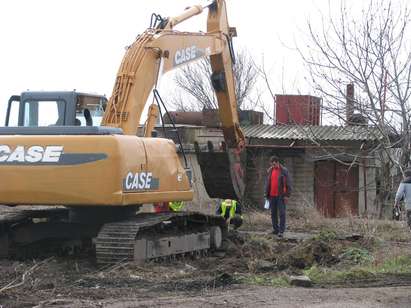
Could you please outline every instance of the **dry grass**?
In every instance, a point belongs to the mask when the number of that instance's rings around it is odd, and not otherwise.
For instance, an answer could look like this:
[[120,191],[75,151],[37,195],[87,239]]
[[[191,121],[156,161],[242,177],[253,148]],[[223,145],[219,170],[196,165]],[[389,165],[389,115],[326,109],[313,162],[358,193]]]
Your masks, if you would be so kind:
[[[291,209],[287,211],[287,228],[289,231],[309,233],[317,233],[323,230],[333,231],[338,235],[347,235],[358,234],[367,239],[372,239],[385,241],[406,242],[411,241],[411,233],[405,221],[382,220],[367,218],[361,218],[350,215],[344,218],[324,218],[315,208],[309,207],[302,207],[295,209]],[[267,231],[271,230],[271,219],[269,210],[249,210],[244,216],[244,223],[240,230]]]
[[248,212],[243,215],[244,217],[244,221],[241,230],[262,231],[268,231],[272,229],[271,224],[271,220],[270,211],[268,210],[263,211],[255,210],[250,209]]

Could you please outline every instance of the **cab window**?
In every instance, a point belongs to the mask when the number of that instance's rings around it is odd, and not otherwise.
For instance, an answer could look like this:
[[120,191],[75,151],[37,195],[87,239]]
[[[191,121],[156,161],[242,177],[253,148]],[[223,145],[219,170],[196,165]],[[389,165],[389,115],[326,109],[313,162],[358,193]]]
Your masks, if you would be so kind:
[[95,96],[79,95],[76,106],[76,114],[75,125],[84,126],[99,126],[102,120],[104,113],[105,107],[106,109],[107,100],[105,97]]
[[18,126],[19,108],[20,101],[12,101],[9,108],[10,108],[9,113],[9,121],[7,124],[7,126]]
[[24,120],[23,125],[27,127],[38,126],[43,126],[64,125],[65,101],[61,100],[27,100],[24,104]]

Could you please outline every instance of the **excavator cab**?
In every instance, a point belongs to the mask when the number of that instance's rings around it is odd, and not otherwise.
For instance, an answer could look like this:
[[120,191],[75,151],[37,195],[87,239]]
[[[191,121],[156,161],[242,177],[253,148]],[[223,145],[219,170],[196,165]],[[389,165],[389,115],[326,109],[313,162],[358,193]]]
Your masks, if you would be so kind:
[[56,126],[99,126],[103,116],[107,103],[107,99],[105,96],[76,92],[77,91],[42,92],[25,91],[19,95],[12,95],[8,102],[5,124],[5,126],[39,127]]

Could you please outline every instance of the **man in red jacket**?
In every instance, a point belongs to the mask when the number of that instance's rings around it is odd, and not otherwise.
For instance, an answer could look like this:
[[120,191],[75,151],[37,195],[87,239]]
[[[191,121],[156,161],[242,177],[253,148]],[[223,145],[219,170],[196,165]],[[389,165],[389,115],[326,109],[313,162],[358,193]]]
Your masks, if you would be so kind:
[[[292,188],[292,183],[287,169],[280,164],[278,157],[274,155],[270,158],[271,166],[268,171],[268,174],[265,192],[265,197],[269,200],[270,204],[272,222],[273,230],[273,234],[283,237],[283,233],[285,232],[286,214],[286,199],[290,196]],[[279,216],[280,223],[278,226],[278,214]]]

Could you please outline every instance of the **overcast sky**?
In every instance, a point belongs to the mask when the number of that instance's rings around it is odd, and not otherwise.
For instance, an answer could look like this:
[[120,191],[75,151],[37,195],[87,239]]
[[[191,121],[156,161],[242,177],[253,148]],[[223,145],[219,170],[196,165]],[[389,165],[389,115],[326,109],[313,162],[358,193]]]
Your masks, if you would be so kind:
[[[206,4],[208,1],[172,0],[99,0],[1,0],[0,5],[0,39],[1,43],[0,60],[0,123],[4,123],[5,106],[9,96],[27,90],[76,90],[104,94],[110,96],[118,67],[124,54],[124,47],[132,43],[135,37],[149,26],[150,17],[153,12],[166,16],[176,15],[192,4]],[[236,47],[247,49],[259,64],[263,56],[266,68],[270,73],[272,87],[277,93],[281,93],[284,85],[288,93],[300,92],[311,95],[310,90],[303,82],[304,74],[299,57],[293,48],[296,42],[302,42],[305,38],[307,19],[312,22],[321,21],[319,11],[328,12],[329,0],[290,0],[284,1],[262,0],[249,1],[227,0],[229,23],[237,28],[238,36],[234,41]],[[193,31],[205,30],[206,14],[176,29]],[[162,81],[163,97],[168,93],[173,79],[165,77]],[[339,1],[332,0],[337,9]]]

